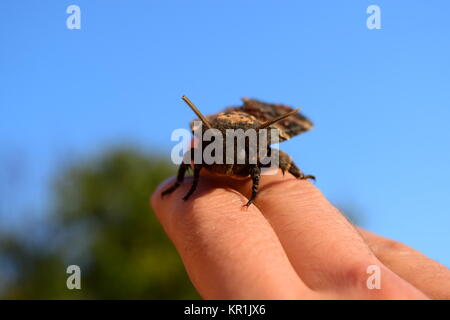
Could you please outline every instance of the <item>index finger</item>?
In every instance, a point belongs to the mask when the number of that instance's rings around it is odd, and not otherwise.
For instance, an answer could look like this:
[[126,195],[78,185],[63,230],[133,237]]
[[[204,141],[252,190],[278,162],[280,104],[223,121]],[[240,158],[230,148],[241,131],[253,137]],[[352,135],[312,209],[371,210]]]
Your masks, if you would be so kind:
[[274,231],[256,207],[251,207],[244,211],[242,209],[243,195],[223,185],[219,185],[204,176],[198,188],[188,202],[181,200],[191,182],[189,178],[174,192],[162,199],[160,195],[161,187],[156,191],[152,198],[152,205],[158,218],[179,252],[192,282],[202,297],[210,299],[224,299],[228,298],[239,299],[279,299],[310,298],[314,295],[299,278],[290,263]]

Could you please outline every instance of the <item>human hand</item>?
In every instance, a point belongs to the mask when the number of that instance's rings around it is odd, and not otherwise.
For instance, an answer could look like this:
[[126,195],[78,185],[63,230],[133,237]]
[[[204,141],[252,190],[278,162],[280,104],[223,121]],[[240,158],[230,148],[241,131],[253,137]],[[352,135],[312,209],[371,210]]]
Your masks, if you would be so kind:
[[[450,299],[450,270],[409,247],[353,226],[310,182],[280,174],[262,176],[260,188],[255,204],[247,208],[243,207],[251,190],[251,181],[241,181],[207,175],[202,176],[198,188],[188,201],[180,200],[190,187],[190,177],[173,193],[161,199],[160,191],[173,183],[172,179],[162,184],[152,197],[151,202],[157,216],[166,232],[179,252],[191,280],[201,296],[206,299],[428,299]],[[371,275],[366,270],[372,265],[378,266],[380,271],[381,289],[369,289],[366,282]]]

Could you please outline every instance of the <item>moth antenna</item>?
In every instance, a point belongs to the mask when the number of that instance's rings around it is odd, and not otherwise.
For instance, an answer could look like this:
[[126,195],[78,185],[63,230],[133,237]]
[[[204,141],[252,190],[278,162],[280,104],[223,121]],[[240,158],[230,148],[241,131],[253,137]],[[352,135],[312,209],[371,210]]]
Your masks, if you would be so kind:
[[182,98],[188,105],[193,111],[200,119],[209,129],[213,129],[211,125],[206,118],[199,110],[186,96],[182,96]]
[[298,109],[293,110],[282,115],[274,119],[272,119],[262,124],[259,128],[260,129],[266,128],[273,124],[290,116],[295,113],[297,113],[300,109],[301,108],[296,108]]

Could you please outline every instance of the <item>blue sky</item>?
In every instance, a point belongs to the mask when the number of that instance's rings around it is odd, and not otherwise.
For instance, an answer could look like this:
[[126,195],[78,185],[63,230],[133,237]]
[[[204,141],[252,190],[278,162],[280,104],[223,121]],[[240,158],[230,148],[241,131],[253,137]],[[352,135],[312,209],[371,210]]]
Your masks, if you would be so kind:
[[[281,145],[304,171],[318,176],[317,186],[335,203],[355,211],[369,230],[405,242],[450,267],[450,214],[449,210],[450,188],[450,25],[448,21],[450,1],[316,1],[131,1],[73,0],[11,1],[0,1],[0,163],[2,223],[22,224],[33,209],[45,207],[48,200],[48,184],[59,164],[67,159],[86,156],[115,144],[131,142],[162,152],[170,159],[172,129],[186,128],[193,115],[180,98],[185,93],[205,114],[215,112],[228,105],[238,104],[244,96],[299,106],[315,123],[315,130]],[[68,30],[66,9],[71,3],[81,7],[81,30]],[[374,3],[381,8],[381,30],[368,30],[366,8]]]

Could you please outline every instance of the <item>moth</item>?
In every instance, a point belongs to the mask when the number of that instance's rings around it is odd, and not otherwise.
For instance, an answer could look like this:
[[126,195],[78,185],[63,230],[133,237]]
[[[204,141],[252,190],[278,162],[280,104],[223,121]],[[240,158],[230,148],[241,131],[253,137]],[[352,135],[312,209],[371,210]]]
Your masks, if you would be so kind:
[[[193,132],[198,129],[198,123],[202,125],[202,133],[209,129],[214,129],[225,136],[230,129],[236,130],[240,129],[247,130],[252,129],[259,133],[263,130],[275,129],[278,134],[278,141],[282,142],[313,128],[313,123],[305,116],[297,111],[301,108],[294,109],[286,105],[268,103],[248,98],[242,98],[243,106],[228,107],[222,112],[205,117],[199,110],[187,97],[181,97],[198,117],[191,122],[190,126]],[[227,176],[234,179],[252,179],[252,191],[251,196],[245,206],[250,206],[257,197],[261,176],[261,172],[266,165],[260,155],[260,151],[265,151],[265,155],[272,156],[276,151],[278,158],[278,166],[284,175],[286,171],[299,179],[315,179],[314,175],[306,175],[299,169],[288,155],[280,150],[271,148],[271,140],[267,139],[263,144],[256,144],[256,152],[250,157],[250,149],[255,146],[247,140],[244,146],[239,147],[235,142],[232,146],[237,148],[232,163],[225,161],[210,164],[204,163],[192,163],[194,159],[195,147],[191,148],[185,155],[189,161],[184,161],[179,167],[176,182],[162,192],[162,196],[170,194],[182,184],[187,170],[193,169],[193,181],[191,187],[182,200],[188,200],[197,188],[200,176],[200,172],[204,169],[214,174]],[[202,142],[202,152],[212,142]],[[244,163],[236,161],[238,156],[244,154]],[[223,148],[225,155],[230,146],[223,142]]]

